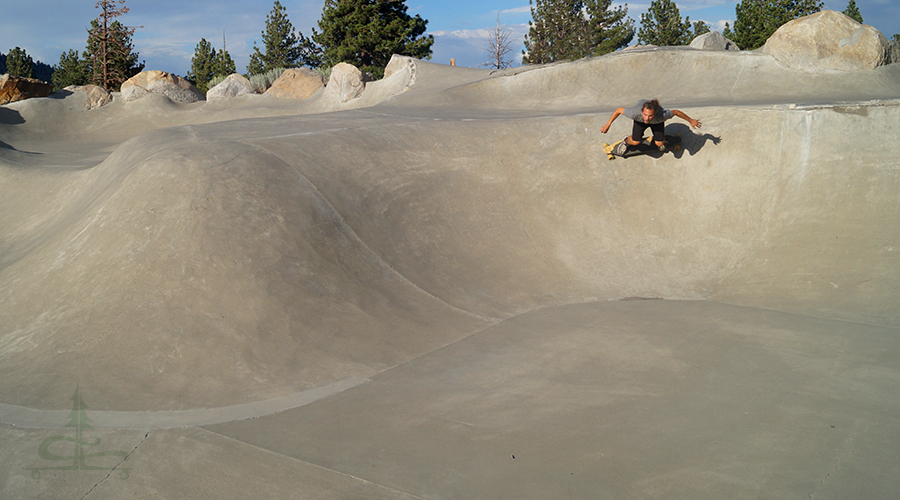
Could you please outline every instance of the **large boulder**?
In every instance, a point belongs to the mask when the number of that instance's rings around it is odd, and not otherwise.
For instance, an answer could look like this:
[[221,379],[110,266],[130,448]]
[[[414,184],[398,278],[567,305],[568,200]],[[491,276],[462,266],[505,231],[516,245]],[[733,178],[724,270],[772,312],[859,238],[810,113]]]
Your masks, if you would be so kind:
[[279,77],[265,93],[280,98],[306,99],[325,86],[325,81],[322,75],[314,71],[307,68],[286,69],[283,74]]
[[235,73],[228,76],[221,82],[206,92],[206,99],[209,100],[231,98],[246,94],[255,94],[250,81],[245,77],[239,74]]
[[341,103],[345,103],[360,96],[365,88],[365,84],[362,72],[357,68],[350,64],[341,62],[333,67],[330,78],[325,90],[325,95],[327,99]]
[[690,47],[701,50],[726,50],[737,51],[741,50],[736,43],[728,39],[718,31],[712,31],[698,36],[691,42]]
[[860,23],[839,12],[827,10],[788,22],[776,31],[767,41],[762,50],[776,59],[781,65],[794,69],[812,72],[823,71],[847,71],[866,70],[898,61],[897,47],[875,28]]
[[190,103],[205,99],[204,94],[184,78],[162,71],[151,70],[142,72],[123,83],[121,89],[122,98],[126,102],[137,100],[147,96],[152,93],[163,94],[175,102],[184,103]]
[[73,92],[84,92],[87,96],[87,103],[85,104],[85,108],[90,109],[96,109],[112,102],[112,94],[104,88],[96,85],[85,85],[83,86],[70,86],[63,89]]
[[47,97],[52,91],[52,85],[39,80],[9,75],[3,75],[0,79],[0,105],[36,97]]
[[406,71],[408,75],[408,81],[405,88],[409,88],[415,84],[417,76],[417,68],[416,59],[411,57],[393,54],[391,59],[385,69],[384,78],[387,79],[394,75]]

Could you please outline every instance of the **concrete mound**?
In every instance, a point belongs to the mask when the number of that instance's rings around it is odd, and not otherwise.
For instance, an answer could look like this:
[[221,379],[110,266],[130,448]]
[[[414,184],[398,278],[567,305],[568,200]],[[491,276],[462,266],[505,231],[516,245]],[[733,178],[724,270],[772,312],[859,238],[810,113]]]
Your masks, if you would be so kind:
[[[95,388],[94,408],[113,410],[175,410],[213,407],[274,398],[349,377],[369,377],[520,314],[549,306],[633,297],[711,300],[898,328],[897,177],[891,166],[900,151],[887,124],[900,120],[898,71],[890,66],[863,73],[826,75],[822,82],[797,87],[802,72],[785,69],[767,55],[671,49],[643,49],[583,61],[494,73],[405,60],[384,80],[372,83],[342,111],[321,113],[334,103],[321,97],[286,106],[264,96],[183,107],[160,95],[75,115],[74,97],[17,103],[0,112],[0,401],[36,408],[66,406],[72,388],[59,380],[90,380]],[[667,131],[683,136],[684,151],[608,162],[601,144],[622,137],[630,127],[620,119],[607,136],[598,131],[613,109],[641,97],[659,97],[667,107],[682,108],[705,123],[699,132],[673,120]],[[657,80],[632,78],[650,66],[668,76]],[[46,141],[47,130],[63,132],[59,141]]]

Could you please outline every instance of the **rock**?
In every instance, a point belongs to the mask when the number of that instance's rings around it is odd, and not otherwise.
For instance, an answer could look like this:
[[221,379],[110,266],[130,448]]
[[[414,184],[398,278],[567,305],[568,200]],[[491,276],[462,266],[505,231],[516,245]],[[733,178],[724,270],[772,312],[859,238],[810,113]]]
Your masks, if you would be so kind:
[[286,69],[283,74],[279,77],[265,93],[276,97],[298,99],[307,99],[317,91],[325,86],[325,81],[322,75],[314,71],[307,68]]
[[52,85],[39,80],[9,75],[3,75],[0,79],[0,105],[23,100],[35,97],[47,97],[52,91]]
[[898,58],[897,49],[886,37],[873,27],[861,24],[841,13],[828,10],[790,21],[777,30],[767,41],[761,50],[776,59],[781,65],[794,69],[812,72],[821,71],[853,71],[870,69],[895,62]]
[[336,100],[341,103],[345,103],[360,96],[365,88],[362,72],[354,66],[347,63],[342,62],[333,67],[330,78],[325,90],[325,95],[332,100]]
[[134,101],[153,93],[163,94],[178,103],[190,103],[205,99],[204,94],[189,82],[181,77],[162,71],[151,70],[142,72],[123,83],[121,89],[122,98],[126,102]]
[[719,31],[711,31],[695,38],[690,45],[693,48],[701,50],[728,50],[737,51],[742,50],[734,42],[726,38]]
[[207,100],[230,98],[246,94],[255,94],[255,93],[249,80],[240,74],[234,73],[225,78],[223,81],[207,91],[206,96]]
[[79,86],[73,85],[63,89],[73,92],[83,92],[87,94],[88,101],[85,105],[85,108],[90,109],[97,109],[111,102],[112,102],[112,94],[104,88],[96,85],[89,85]]
[[415,84],[417,76],[417,69],[416,60],[410,57],[394,54],[385,69],[384,78],[387,79],[395,74],[407,71],[409,76],[409,80],[405,87],[406,88],[412,87]]

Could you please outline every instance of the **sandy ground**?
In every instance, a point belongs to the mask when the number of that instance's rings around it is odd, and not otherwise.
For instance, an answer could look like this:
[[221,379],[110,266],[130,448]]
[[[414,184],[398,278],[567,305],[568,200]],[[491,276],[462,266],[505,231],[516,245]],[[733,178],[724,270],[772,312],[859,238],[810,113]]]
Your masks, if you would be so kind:
[[[762,54],[652,49],[541,67],[492,72],[414,62],[349,103],[331,102],[321,93],[304,102],[261,96],[181,106],[158,96],[85,111],[83,94],[60,94],[0,108],[0,498],[889,498],[897,489],[900,263],[898,148],[892,124],[900,120],[900,67],[815,75],[787,70]],[[598,131],[613,109],[653,96],[705,123],[698,131],[675,119],[666,130],[683,136],[684,150],[609,161],[601,148],[631,130],[621,118],[607,136]],[[650,66],[666,78],[634,78]]]

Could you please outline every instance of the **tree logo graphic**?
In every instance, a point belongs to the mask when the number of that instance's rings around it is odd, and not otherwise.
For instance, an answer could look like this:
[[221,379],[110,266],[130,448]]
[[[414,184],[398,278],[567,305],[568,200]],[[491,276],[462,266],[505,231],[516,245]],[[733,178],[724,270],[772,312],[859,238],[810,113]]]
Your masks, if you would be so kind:
[[[100,447],[101,438],[96,438],[85,440],[83,436],[83,431],[93,429],[89,424],[90,420],[87,416],[86,407],[80,395],[79,388],[77,387],[72,399],[74,407],[69,415],[69,422],[63,427],[75,429],[75,437],[53,436],[46,439],[39,445],[38,454],[41,459],[52,461],[72,461],[71,465],[51,467],[38,467],[30,468],[32,479],[40,479],[41,471],[54,470],[118,470],[120,479],[128,479],[130,468],[120,468],[116,466],[88,465],[86,461],[100,457],[115,456],[124,459],[128,458],[128,453],[120,450],[85,453],[85,447]],[[59,455],[55,453],[66,443],[74,444],[73,455]]]

